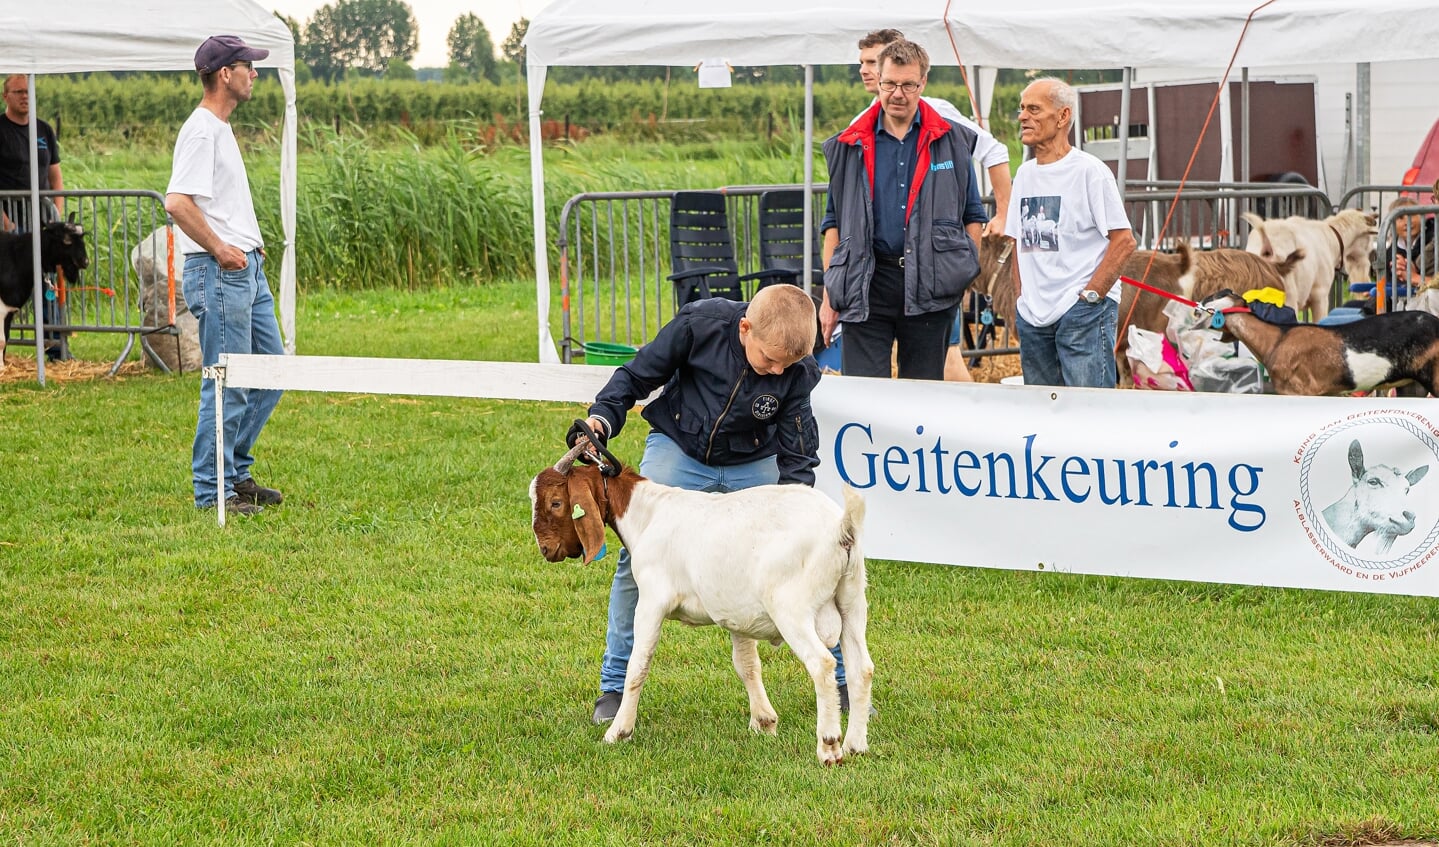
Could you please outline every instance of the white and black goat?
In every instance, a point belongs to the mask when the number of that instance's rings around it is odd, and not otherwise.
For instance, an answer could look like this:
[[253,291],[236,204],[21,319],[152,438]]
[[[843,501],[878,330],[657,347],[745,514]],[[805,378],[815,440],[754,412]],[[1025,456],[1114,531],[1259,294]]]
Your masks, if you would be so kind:
[[1418,466],[1406,472],[1385,464],[1366,466],[1360,441],[1356,439],[1351,442],[1348,452],[1348,461],[1352,476],[1351,486],[1340,498],[1323,510],[1323,518],[1332,531],[1350,548],[1356,548],[1361,541],[1372,533],[1377,539],[1376,553],[1387,553],[1397,538],[1411,532],[1415,528],[1416,514],[1409,508],[1408,497],[1410,488],[1424,478],[1429,469],[1428,465]]
[[[865,563],[859,539],[864,513],[863,499],[847,487],[843,509],[819,491],[800,485],[768,485],[725,494],[690,491],[658,484],[625,467],[609,478],[592,465],[573,466],[583,447],[581,442],[553,467],[543,470],[532,481],[533,532],[542,555],[551,563],[580,556],[588,564],[604,554],[606,525],[612,527],[628,549],[639,596],[634,623],[634,643],[620,708],[604,739],[611,744],[632,736],[640,698],[665,618],[693,625],[719,625],[731,632],[733,664],[748,692],[751,731],[776,734],[778,717],[763,688],[757,641],[785,642],[808,670],[817,694],[817,758],[826,765],[866,751],[873,665],[865,641],[867,614]],[[841,745],[840,702],[831,647],[838,643],[844,656],[851,699],[847,732]]]
[[1245,345],[1264,366],[1278,395],[1343,395],[1416,383],[1432,395],[1439,394],[1439,317],[1416,311],[1389,312],[1338,325],[1294,324],[1270,324],[1255,316],[1241,297],[1226,289],[1201,304],[1216,315],[1214,324]]
[[[29,302],[33,294],[33,246],[31,233],[0,233],[0,310],[3,314],[3,337],[0,341],[0,367],[4,367],[4,353],[14,315]],[[77,282],[80,270],[88,266],[83,228],[76,223],[56,221],[43,225],[40,234],[42,272],[51,273],[58,267],[70,283]]]

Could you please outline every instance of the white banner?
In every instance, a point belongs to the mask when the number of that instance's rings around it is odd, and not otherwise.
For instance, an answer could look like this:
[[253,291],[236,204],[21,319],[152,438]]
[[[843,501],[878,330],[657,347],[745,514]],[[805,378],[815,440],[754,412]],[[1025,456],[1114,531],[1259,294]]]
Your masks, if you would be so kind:
[[1439,405],[1434,399],[1304,398],[984,385],[826,377],[813,395],[821,436],[818,486],[838,498],[841,480],[859,489],[867,501],[865,552],[870,557],[933,563],[1199,581],[1437,596],[1439,592]]

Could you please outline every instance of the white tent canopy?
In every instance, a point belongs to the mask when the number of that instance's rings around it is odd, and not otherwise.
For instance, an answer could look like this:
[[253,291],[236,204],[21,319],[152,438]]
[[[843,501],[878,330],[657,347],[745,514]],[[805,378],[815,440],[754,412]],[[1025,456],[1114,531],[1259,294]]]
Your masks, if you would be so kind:
[[1430,0],[1202,0],[1179,4],[1137,3],[1132,0],[1010,0],[1000,3],[962,5],[932,0],[903,0],[893,5],[857,0],[732,0],[719,4],[682,4],[667,0],[555,0],[534,17],[527,34],[539,324],[540,361],[558,360],[548,328],[548,283],[540,108],[548,65],[691,65],[718,56],[737,66],[789,64],[846,64],[855,61],[857,38],[871,30],[892,26],[927,47],[935,65],[956,64],[952,36],[962,64],[990,68],[1183,68],[1211,72],[1224,69],[1239,46],[1234,69],[1337,63],[1373,63],[1431,58],[1439,54],[1439,19]]
[[844,0],[820,3],[797,0],[733,0],[720,4],[678,4],[668,0],[556,0],[534,17],[526,39],[529,65],[692,65],[706,57],[723,56],[735,65],[846,64],[855,61],[857,37],[875,28],[894,27],[928,48],[936,64],[954,64],[944,23],[946,11],[963,63],[991,67],[1110,68],[1159,66],[1214,69],[1226,66],[1250,12],[1258,8],[1235,66],[1259,67],[1332,61],[1350,63],[1432,58],[1439,26],[1432,3],[1422,0],[1274,0],[1261,8],[1261,0],[1194,0],[1182,4],[1136,3],[1131,0],[1020,0],[987,4],[954,4],[933,0],[904,0],[894,5]]
[[[288,352],[294,352],[295,315],[295,259],[293,251],[296,197],[296,119],[293,38],[287,26],[256,0],[132,0],[120,3],[109,0],[58,0],[28,4],[12,0],[0,7],[0,73],[52,74],[100,71],[143,71],[194,70],[194,52],[206,37],[217,34],[236,34],[253,46],[271,51],[258,66],[278,68],[286,104],[282,137],[280,198],[284,241],[281,259],[280,292],[281,324]],[[44,120],[44,103],[32,103],[32,112]],[[71,150],[70,158],[84,155]]]

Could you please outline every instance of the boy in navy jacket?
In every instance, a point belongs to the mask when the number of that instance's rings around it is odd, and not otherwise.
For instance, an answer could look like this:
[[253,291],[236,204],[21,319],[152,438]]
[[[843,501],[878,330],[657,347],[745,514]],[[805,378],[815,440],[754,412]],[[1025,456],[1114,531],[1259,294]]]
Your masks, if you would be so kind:
[[[691,490],[726,492],[772,483],[814,484],[819,435],[809,399],[821,373],[811,354],[817,321],[812,299],[796,286],[775,285],[762,289],[750,303],[708,298],[683,307],[631,361],[618,369],[589,409],[588,425],[605,440],[621,433],[629,410],[662,385],[665,392],[644,408],[642,415],[651,426],[639,472],[657,482]],[[622,549],[612,585],[600,688],[592,719],[598,725],[612,720],[619,707],[633,641],[634,616],[638,595],[627,550]],[[842,660],[835,672],[843,696],[847,694]]]

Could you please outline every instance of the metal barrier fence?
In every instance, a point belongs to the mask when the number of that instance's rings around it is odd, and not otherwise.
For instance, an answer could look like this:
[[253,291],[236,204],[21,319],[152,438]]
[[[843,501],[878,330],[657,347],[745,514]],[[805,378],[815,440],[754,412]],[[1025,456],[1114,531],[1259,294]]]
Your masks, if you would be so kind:
[[[674,313],[668,238],[669,208],[673,192],[665,191],[582,193],[570,198],[561,211],[558,240],[562,317],[561,353],[563,362],[573,362],[588,343],[605,342],[639,346],[648,341]],[[759,199],[764,192],[776,190],[803,190],[803,185],[731,186],[715,189],[723,194],[740,275],[760,270]],[[1005,326],[998,327],[994,337],[982,336],[981,308],[967,299],[966,304],[971,310],[974,337],[987,341],[984,350],[966,350],[966,355],[977,356],[1015,351]],[[816,229],[824,214],[827,184],[813,186],[813,219]],[[983,199],[992,210],[992,196]]]
[[[1247,183],[1237,187],[1221,187],[1216,183],[1186,184],[1175,207],[1178,182],[1141,184],[1125,193],[1125,203],[1136,238],[1141,249],[1163,249],[1183,241],[1197,248],[1242,247],[1249,228],[1242,220],[1243,213],[1251,212],[1267,219],[1294,215],[1320,219],[1328,216],[1332,209],[1328,197],[1319,189],[1307,186],[1282,186],[1272,183]],[[1170,222],[1161,242],[1160,232],[1167,216]]]
[[[601,341],[638,346],[649,340],[674,311],[669,273],[668,222],[671,191],[580,193],[564,204],[557,243],[559,249],[563,323],[562,358],[566,363],[583,354],[583,344]],[[1393,197],[1422,190],[1413,186],[1360,186],[1348,192],[1337,207],[1317,188],[1298,184],[1188,182],[1180,195],[1178,181],[1131,182],[1123,200],[1141,249],[1170,249],[1182,241],[1198,249],[1243,248],[1250,228],[1241,215],[1248,211],[1266,219],[1294,216],[1322,219],[1355,203],[1376,209]],[[758,197],[767,190],[803,188],[797,185],[725,187],[716,190],[725,194],[740,274],[759,269]],[[967,343],[963,354],[972,357],[1016,352],[1008,327],[997,327],[995,335],[976,350]],[[967,297],[965,305],[975,335],[982,324],[979,305]],[[817,223],[823,215],[826,185],[815,186],[814,216]],[[1334,285],[1332,300],[1335,307],[1348,298],[1347,285]],[[1386,219],[1384,233],[1392,233],[1394,224]],[[1169,228],[1159,236],[1167,216]]]
[[1336,210],[1349,209],[1356,209],[1374,214],[1376,218],[1382,216],[1394,200],[1402,196],[1416,197],[1431,191],[1431,186],[1397,185],[1375,185],[1359,185],[1347,191],[1335,207]]
[[[61,197],[65,218],[73,217],[84,228],[89,265],[76,280],[60,280],[47,273],[43,330],[48,342],[62,344],[67,334],[82,332],[127,334],[126,342],[110,370],[113,374],[126,359],[137,341],[156,333],[175,335],[176,293],[179,281],[169,274],[165,284],[153,286],[148,299],[132,260],[132,252],[157,229],[171,225],[162,195],[154,191],[132,190],[41,191],[41,199],[52,202]],[[27,230],[30,220],[29,191],[0,191],[0,208],[18,229]],[[35,344],[35,302],[16,315],[12,328],[12,342]],[[184,262],[178,258],[169,267],[179,268]],[[149,358],[164,369],[158,357]]]
[[[670,273],[669,234],[669,209],[673,191],[583,193],[571,197],[561,211],[558,240],[562,305],[562,361],[569,362],[583,353],[583,344],[601,341],[636,346],[646,343],[674,313],[672,284],[665,278]],[[733,186],[716,189],[724,194],[739,274],[743,275],[759,269],[758,207],[760,195],[770,190],[803,190],[803,185],[774,185],[766,186]],[[816,229],[823,215],[826,185],[814,186],[814,222]]]

